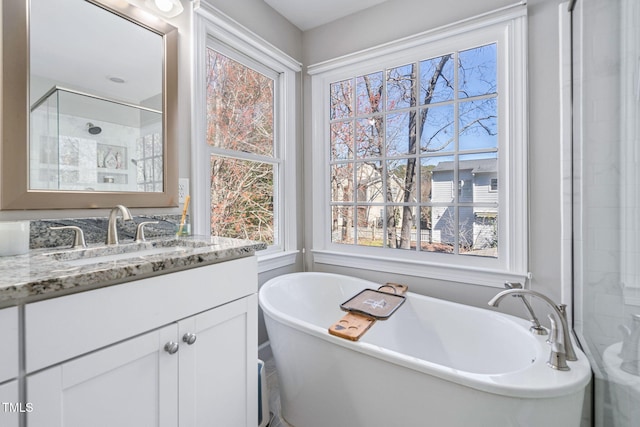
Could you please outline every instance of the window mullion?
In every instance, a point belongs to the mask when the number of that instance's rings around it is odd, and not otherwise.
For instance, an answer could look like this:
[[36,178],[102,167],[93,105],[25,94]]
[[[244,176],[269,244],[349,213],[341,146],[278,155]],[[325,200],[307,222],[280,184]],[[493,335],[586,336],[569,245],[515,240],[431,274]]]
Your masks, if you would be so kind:
[[416,149],[414,154],[415,162],[415,181],[416,200],[414,204],[416,212],[415,211],[416,237],[416,251],[420,253],[422,246],[422,192],[422,183],[421,144],[423,127],[420,122],[423,107],[420,100],[420,77],[422,74],[421,63],[417,61],[417,91],[418,89],[416,112],[418,122],[416,126]]
[[460,242],[459,239],[460,227],[459,223],[460,219],[460,204],[459,206],[460,190],[459,163],[459,133],[460,129],[459,124],[459,112],[460,102],[459,98],[460,76],[460,72],[458,52],[453,52],[454,78],[453,97],[454,101],[453,116],[454,124],[453,128],[454,136],[454,168],[453,175],[455,192],[454,193],[453,207],[454,215],[453,225],[454,241],[454,254],[459,255]]
[[[350,204],[353,235],[352,242],[353,245],[357,245],[358,227],[358,160],[356,154],[357,150],[356,143],[356,132],[355,128],[356,124],[355,119],[352,119],[351,133],[352,149],[352,182],[353,184],[351,190],[351,206]],[[355,112],[355,85],[352,85],[352,97],[351,104],[352,112]]]
[[275,157],[259,155],[254,153],[250,153],[241,151],[222,149],[215,147],[210,147],[210,154],[223,157],[227,157],[257,162],[273,164],[281,164],[282,160]]

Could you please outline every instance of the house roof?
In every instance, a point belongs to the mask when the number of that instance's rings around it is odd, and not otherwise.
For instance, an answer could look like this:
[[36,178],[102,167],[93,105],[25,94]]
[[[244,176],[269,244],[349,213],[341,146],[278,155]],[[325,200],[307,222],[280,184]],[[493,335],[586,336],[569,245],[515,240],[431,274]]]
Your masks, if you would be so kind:
[[[459,170],[471,170],[471,173],[484,173],[497,172],[497,159],[483,159],[465,160],[459,161]],[[439,163],[433,170],[434,172],[441,171],[452,171],[454,168],[454,161],[445,161]]]

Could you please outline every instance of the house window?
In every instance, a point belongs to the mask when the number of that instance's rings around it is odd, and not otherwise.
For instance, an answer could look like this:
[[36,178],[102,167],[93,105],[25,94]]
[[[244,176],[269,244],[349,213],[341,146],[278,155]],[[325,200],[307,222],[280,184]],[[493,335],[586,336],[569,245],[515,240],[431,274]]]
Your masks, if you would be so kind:
[[194,233],[255,240],[267,243],[269,248],[258,253],[258,267],[260,272],[292,264],[297,258],[297,191],[295,138],[296,134],[295,109],[297,99],[296,74],[301,68],[300,64],[210,6],[203,4],[196,10],[194,21],[195,56],[194,95],[194,152],[192,157],[193,189],[192,205]]
[[313,119],[317,130],[313,147],[325,147],[323,164],[314,153],[314,168],[323,167],[328,191],[316,190],[327,198],[314,198],[314,241],[324,242],[315,248],[319,262],[347,263],[345,254],[357,254],[357,258],[383,256],[388,263],[395,262],[399,273],[403,271],[402,263],[436,263],[441,267],[494,269],[503,273],[526,274],[526,198],[517,197],[518,203],[497,185],[498,179],[507,179],[505,189],[522,194],[526,191],[526,176],[522,176],[526,150],[524,46],[514,47],[524,41],[525,8],[516,7],[480,18],[370,50],[350,57],[309,67],[312,80]]

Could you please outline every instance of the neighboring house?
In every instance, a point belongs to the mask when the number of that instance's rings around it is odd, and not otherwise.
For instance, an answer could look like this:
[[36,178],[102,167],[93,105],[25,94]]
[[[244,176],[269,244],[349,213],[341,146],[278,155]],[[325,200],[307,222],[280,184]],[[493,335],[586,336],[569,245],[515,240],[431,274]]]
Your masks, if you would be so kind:
[[440,206],[433,206],[431,213],[432,235],[432,242],[439,243],[454,244],[457,230],[454,213],[454,198],[458,195],[460,242],[460,247],[469,250],[490,250],[496,246],[497,238],[498,190],[497,159],[459,160],[458,182],[454,184],[454,162],[450,161],[440,162],[432,171],[432,189],[431,202]]
[[[435,244],[456,245],[455,234],[459,230],[459,251],[487,256],[497,256],[498,177],[497,172],[497,159],[459,160],[458,182],[454,185],[454,161],[442,161],[422,176],[421,200],[430,202],[431,206],[424,209],[425,217],[420,216],[421,240],[423,245]],[[356,204],[358,238],[382,241],[383,233],[384,206],[386,197],[390,197],[394,201],[390,205],[399,208],[403,181],[389,180],[389,193],[385,192],[381,176],[371,165],[364,163],[358,167],[357,180],[359,184],[356,193],[357,203],[353,202],[353,181],[352,169],[346,168],[344,172],[334,168],[333,200],[346,202],[347,207],[333,206],[333,218],[334,241],[352,240],[355,227],[351,203]],[[419,219],[414,216],[412,220],[411,241],[413,245],[416,241],[416,221]],[[459,210],[458,227],[454,213],[457,205]],[[441,247],[433,250],[449,252]]]

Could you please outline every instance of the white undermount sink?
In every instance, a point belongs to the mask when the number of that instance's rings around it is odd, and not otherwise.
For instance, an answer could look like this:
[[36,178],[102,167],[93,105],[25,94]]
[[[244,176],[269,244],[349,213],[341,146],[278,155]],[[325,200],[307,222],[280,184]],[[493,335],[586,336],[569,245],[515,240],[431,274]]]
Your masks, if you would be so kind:
[[73,266],[83,266],[87,265],[159,255],[179,255],[187,251],[207,246],[216,246],[215,244],[199,241],[176,239],[171,240],[158,242],[149,242],[101,246],[52,252],[46,255],[62,263]]
[[171,253],[175,253],[186,250],[189,248],[173,246],[174,247],[159,247],[151,249],[142,250],[131,252],[120,253],[107,255],[86,257],[70,260],[64,260],[65,263],[75,266],[80,266],[92,264],[136,258],[140,257]]

